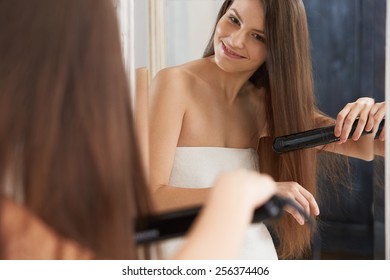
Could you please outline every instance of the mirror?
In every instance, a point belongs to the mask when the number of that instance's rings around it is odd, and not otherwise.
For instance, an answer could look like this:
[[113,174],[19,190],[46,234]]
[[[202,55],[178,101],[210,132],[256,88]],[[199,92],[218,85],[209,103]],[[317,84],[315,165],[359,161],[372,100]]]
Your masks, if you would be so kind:
[[[386,0],[331,0],[327,1],[315,0],[304,0],[307,14],[312,46],[313,65],[316,94],[320,109],[334,118],[340,109],[347,103],[353,101],[362,96],[370,96],[381,102],[384,98]],[[352,171],[352,193],[341,192],[341,202],[337,207],[331,206],[322,214],[323,226],[321,250],[323,254],[321,258],[340,259],[344,258],[385,259],[384,208],[384,158],[376,158],[372,163],[354,159],[350,160]],[[164,67],[176,65],[201,57],[215,21],[218,10],[223,0],[149,0],[150,53],[149,58],[149,67],[151,76]]]

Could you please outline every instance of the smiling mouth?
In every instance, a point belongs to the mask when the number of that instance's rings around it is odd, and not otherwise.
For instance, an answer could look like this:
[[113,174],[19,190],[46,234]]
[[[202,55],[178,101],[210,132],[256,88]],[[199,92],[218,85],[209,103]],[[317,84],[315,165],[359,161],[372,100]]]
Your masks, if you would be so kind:
[[246,58],[236,53],[231,50],[225,45],[223,41],[221,41],[222,48],[225,55],[231,58],[237,59],[241,59]]

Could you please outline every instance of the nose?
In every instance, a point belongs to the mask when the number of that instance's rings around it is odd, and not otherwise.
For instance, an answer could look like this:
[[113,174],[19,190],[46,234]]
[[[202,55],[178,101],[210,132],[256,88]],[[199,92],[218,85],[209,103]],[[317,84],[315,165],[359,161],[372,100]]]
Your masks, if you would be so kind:
[[231,43],[230,41],[231,46],[236,48],[240,48],[240,49],[244,47],[245,43],[245,38],[246,34],[245,34],[244,30],[238,30],[231,34]]

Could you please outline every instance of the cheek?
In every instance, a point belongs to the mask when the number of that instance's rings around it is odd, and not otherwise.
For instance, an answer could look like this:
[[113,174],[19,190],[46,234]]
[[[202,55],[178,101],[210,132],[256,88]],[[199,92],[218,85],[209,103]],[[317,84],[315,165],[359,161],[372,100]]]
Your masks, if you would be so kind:
[[231,27],[232,29],[231,25],[226,19],[222,18],[221,19],[218,23],[216,27],[216,29],[215,34],[217,38],[220,37],[227,36],[229,34]]
[[265,62],[267,55],[267,49],[265,45],[261,44],[260,43],[260,47],[259,45],[253,47],[252,50],[251,57],[252,57],[254,61],[256,61],[261,64],[262,64]]

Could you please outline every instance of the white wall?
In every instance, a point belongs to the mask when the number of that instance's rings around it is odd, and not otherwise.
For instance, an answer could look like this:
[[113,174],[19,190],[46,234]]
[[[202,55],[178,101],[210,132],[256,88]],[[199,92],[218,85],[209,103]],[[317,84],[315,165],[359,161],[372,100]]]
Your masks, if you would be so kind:
[[148,21],[149,23],[148,16],[148,0],[134,0],[135,14],[135,45],[134,43],[135,51],[135,68],[148,67],[149,59],[148,60],[149,50],[149,36],[148,34],[149,30]]
[[[122,44],[122,50],[125,62],[129,70],[130,69],[129,64],[130,56],[134,56],[132,63],[133,63],[135,68],[144,67],[148,67],[148,47],[149,49],[148,34],[149,30],[148,21],[148,0],[113,0],[115,6],[117,11],[120,33]],[[134,33],[132,36],[131,31],[134,27]],[[134,11],[131,10],[133,7]]]
[[181,64],[188,61],[200,58],[201,57],[211,35],[219,9],[223,2],[223,0],[167,0],[166,13],[166,21],[167,27],[166,31],[167,41],[167,62],[168,66]]

